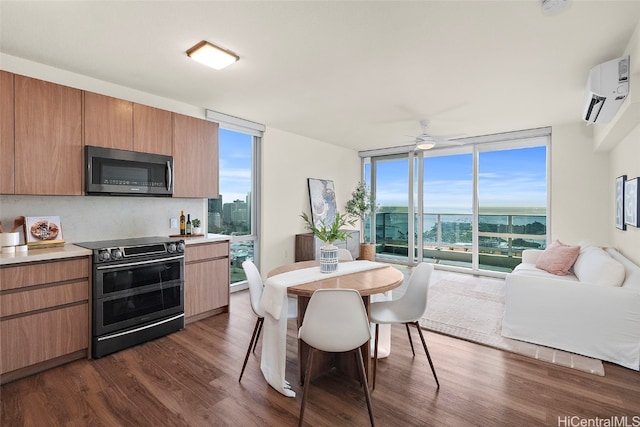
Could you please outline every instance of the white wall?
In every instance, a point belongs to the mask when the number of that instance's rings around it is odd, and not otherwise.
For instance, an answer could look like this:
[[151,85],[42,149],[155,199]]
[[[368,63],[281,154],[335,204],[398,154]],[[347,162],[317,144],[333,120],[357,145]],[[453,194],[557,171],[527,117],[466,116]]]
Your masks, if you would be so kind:
[[[617,176],[627,175],[628,180],[640,176],[640,124],[621,141],[617,145],[610,153],[610,166],[609,181],[611,189],[608,203],[613,209],[615,197],[615,190],[613,184]],[[626,230],[619,230],[613,226],[613,220],[611,222],[612,245],[637,264],[640,265],[640,228],[627,225]]]
[[599,245],[610,245],[610,230],[613,225],[613,209],[609,199],[613,182],[609,178],[609,156],[605,153],[594,153],[592,129],[582,123],[552,127],[551,170],[551,238],[567,244],[576,244],[581,240],[588,240]]
[[262,171],[262,210],[261,227],[262,231],[260,268],[264,275],[273,268],[294,261],[295,234],[306,232],[303,221],[299,216],[303,212],[310,213],[307,178],[329,179],[334,181],[338,209],[343,212],[346,203],[360,178],[361,162],[356,151],[347,149],[268,127],[264,135]]

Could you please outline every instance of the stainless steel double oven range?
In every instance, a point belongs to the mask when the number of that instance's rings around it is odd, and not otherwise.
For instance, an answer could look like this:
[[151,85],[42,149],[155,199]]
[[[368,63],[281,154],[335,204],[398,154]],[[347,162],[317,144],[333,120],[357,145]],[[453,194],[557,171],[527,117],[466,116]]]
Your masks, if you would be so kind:
[[97,358],[168,334],[184,328],[184,255],[185,245],[183,240],[159,237],[128,239],[78,243],[76,245],[93,250],[92,287],[92,357]]

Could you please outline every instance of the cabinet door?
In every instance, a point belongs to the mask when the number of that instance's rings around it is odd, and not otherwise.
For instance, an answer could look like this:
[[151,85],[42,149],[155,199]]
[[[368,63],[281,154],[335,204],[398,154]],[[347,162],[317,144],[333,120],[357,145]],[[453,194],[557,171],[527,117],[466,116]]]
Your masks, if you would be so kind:
[[14,160],[15,156],[14,149],[14,75],[5,71],[0,71],[0,194],[14,194]]
[[50,195],[82,195],[83,154],[81,129],[82,103],[80,90],[15,74],[15,194]]
[[88,348],[88,303],[73,306],[0,321],[1,373],[8,372]]
[[87,145],[128,150],[133,150],[133,106],[132,102],[127,101],[90,92],[84,92],[84,144]]
[[229,305],[229,258],[218,259],[194,263],[186,265],[185,276],[185,316],[186,318]]
[[168,111],[135,103],[133,105],[133,147],[134,151],[145,152],[172,156],[172,113]]
[[214,198],[218,198],[218,124],[208,121],[174,113],[174,132],[173,145],[174,167],[174,197]]

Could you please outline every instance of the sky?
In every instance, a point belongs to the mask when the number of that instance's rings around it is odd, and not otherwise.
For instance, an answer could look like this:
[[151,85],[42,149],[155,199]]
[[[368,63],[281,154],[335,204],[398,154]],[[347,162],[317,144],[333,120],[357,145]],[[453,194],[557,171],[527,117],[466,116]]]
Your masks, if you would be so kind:
[[224,129],[219,129],[220,169],[220,192],[223,198],[223,203],[230,203],[238,199],[245,201],[247,193],[251,191],[252,142],[252,136],[245,134]]
[[[546,147],[535,147],[486,152],[481,152],[479,156],[479,200],[480,208],[507,207],[546,207]],[[472,154],[425,157],[424,180],[424,200],[426,212],[441,213],[472,213]],[[408,159],[377,162],[377,203],[381,206],[407,206]]]

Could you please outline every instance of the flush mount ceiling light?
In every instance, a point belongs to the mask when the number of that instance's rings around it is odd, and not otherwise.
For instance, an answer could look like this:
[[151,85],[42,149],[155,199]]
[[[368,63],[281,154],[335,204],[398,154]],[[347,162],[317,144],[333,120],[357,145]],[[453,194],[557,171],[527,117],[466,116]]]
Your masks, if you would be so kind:
[[239,56],[229,51],[214,45],[208,42],[203,40],[185,52],[190,58],[205,65],[215,69],[220,70],[239,60]]

